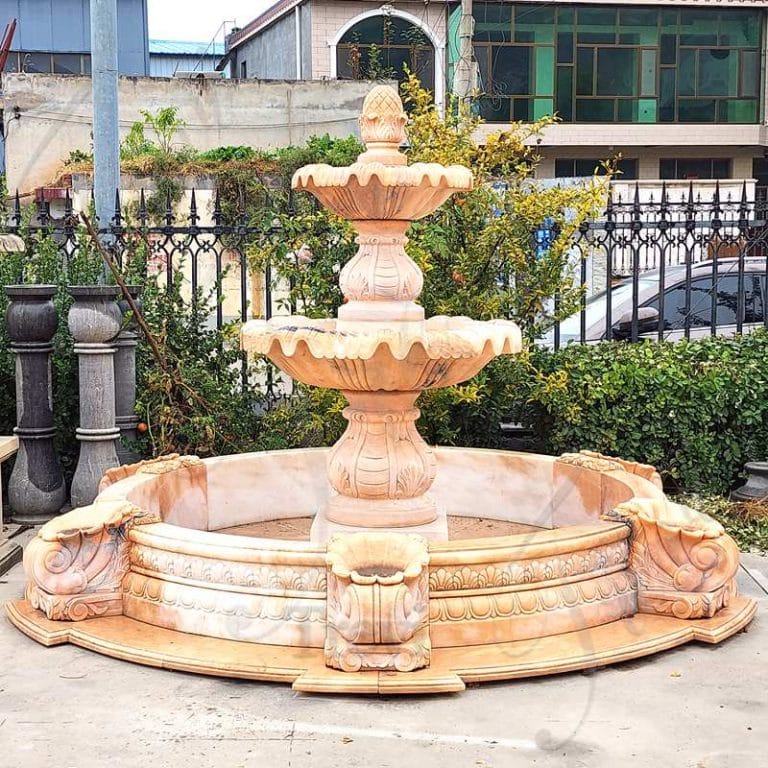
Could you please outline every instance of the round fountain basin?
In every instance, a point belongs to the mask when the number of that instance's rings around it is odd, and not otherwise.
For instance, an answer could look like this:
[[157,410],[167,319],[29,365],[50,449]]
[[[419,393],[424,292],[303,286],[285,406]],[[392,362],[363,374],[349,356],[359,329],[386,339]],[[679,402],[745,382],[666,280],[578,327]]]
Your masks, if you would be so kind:
[[[267,644],[323,648],[326,632],[326,546],[309,543],[309,523],[327,499],[326,450],[299,450],[206,459],[198,465],[159,475],[134,475],[103,490],[100,499],[126,498],[142,509],[159,512],[163,522],[131,528],[130,572],[124,581],[124,614],[152,625],[213,637]],[[636,613],[637,601],[634,579],[627,569],[629,530],[625,524],[600,520],[602,511],[636,494],[638,482],[644,495],[661,493],[653,483],[631,475],[602,487],[597,473],[557,462],[553,457],[463,449],[437,449],[438,475],[431,492],[448,513],[454,538],[446,542],[429,542],[429,605],[432,648],[485,644],[546,636],[607,623]],[[293,529],[293,536],[280,538],[280,522]]]
[[[694,535],[689,539],[683,511],[666,501],[653,468],[596,457],[556,457],[488,450],[437,448],[438,473],[432,492],[449,517],[449,540],[431,542],[415,535],[389,532],[344,534],[319,545],[309,542],[309,525],[327,498],[326,449],[267,452],[208,459],[169,458],[109,471],[95,504],[41,530],[25,554],[29,599],[8,605],[9,616],[17,626],[46,645],[68,641],[142,663],[213,674],[291,682],[297,690],[394,693],[462,690],[466,682],[545,674],[600,665],[648,654],[694,639],[718,642],[746,625],[755,613],[755,601],[736,596],[733,579],[739,555],[715,521],[693,517]],[[685,575],[683,591],[655,592],[642,561],[649,547],[658,548],[657,567]],[[639,503],[655,540],[636,548],[626,519],[603,519],[625,504]],[[654,510],[677,515],[675,525],[654,519]],[[77,564],[75,588],[61,564]],[[704,562],[707,568],[696,583],[691,563]],[[368,654],[367,667],[360,669],[360,648]],[[106,575],[118,571],[119,581],[110,587]],[[82,573],[91,578],[93,589],[82,586]]]

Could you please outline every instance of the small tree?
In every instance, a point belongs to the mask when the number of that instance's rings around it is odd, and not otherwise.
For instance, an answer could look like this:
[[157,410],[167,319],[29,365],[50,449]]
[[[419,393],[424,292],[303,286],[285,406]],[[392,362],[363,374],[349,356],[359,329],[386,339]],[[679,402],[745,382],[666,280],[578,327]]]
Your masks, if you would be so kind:
[[[535,143],[542,130],[556,121],[551,116],[529,124],[516,123],[507,131],[484,132],[480,142],[482,120],[472,114],[468,105],[452,99],[444,116],[436,108],[429,93],[412,73],[402,87],[405,103],[410,112],[408,153],[411,161],[466,165],[474,171],[476,186],[471,193],[454,197],[432,215],[410,227],[408,251],[425,273],[425,290],[420,299],[429,314],[463,314],[479,319],[502,317],[516,320],[530,339],[553,317],[550,299],[558,294],[558,317],[566,317],[576,309],[582,290],[572,280],[573,269],[580,256],[573,252],[573,240],[584,222],[599,215],[605,203],[606,178],[591,180],[582,186],[540,186],[531,178],[539,160]],[[547,248],[535,248],[534,235],[546,223],[552,235]]]

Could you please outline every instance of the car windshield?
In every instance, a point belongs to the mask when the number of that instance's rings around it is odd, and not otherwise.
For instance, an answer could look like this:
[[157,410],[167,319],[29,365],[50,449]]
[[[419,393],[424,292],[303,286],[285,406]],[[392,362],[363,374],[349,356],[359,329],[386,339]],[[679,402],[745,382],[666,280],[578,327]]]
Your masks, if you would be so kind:
[[[606,299],[607,289],[588,298],[585,304],[586,326],[588,328],[604,319],[606,314]],[[617,318],[616,310],[627,303],[631,305],[632,291],[632,279],[626,279],[612,286],[612,297],[613,321]],[[560,331],[563,336],[579,335],[581,323],[579,311],[561,322]],[[641,293],[647,285],[658,285],[658,278],[654,279],[644,277],[639,280],[639,289]]]

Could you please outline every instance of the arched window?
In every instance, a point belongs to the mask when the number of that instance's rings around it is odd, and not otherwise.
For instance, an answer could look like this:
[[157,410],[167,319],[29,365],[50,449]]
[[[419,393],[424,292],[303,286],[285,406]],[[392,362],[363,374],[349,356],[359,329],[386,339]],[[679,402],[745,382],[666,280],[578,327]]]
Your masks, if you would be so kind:
[[362,20],[349,29],[338,42],[336,50],[337,62],[337,77],[341,79],[394,79],[402,83],[407,70],[414,72],[424,87],[434,92],[435,84],[435,50],[424,31],[410,21],[395,16],[377,15]]

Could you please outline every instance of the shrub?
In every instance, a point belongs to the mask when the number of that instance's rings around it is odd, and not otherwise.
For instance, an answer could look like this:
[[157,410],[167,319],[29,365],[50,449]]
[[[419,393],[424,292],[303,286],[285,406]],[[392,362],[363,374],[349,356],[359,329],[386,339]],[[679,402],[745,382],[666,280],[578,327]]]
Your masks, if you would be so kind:
[[747,461],[768,457],[768,333],[759,332],[732,338],[713,337],[689,341],[632,344],[607,342],[592,346],[570,345],[556,353],[540,350],[532,352],[528,361],[531,375],[525,378],[516,403],[516,414],[535,429],[545,450],[554,453],[588,448],[657,466],[669,486],[699,492],[722,493],[730,489]]
[[256,156],[256,150],[252,147],[244,145],[238,145],[236,146],[228,145],[213,148],[200,153],[197,157],[198,160],[206,162],[229,162],[235,160],[250,160]]
[[173,452],[203,456],[218,455],[262,449],[260,424],[262,411],[263,395],[252,376],[244,387],[242,379],[242,358],[239,348],[237,329],[230,325],[221,329],[211,328],[208,323],[216,291],[215,285],[206,296],[199,292],[191,299],[183,294],[184,277],[180,267],[169,287],[153,279],[147,280],[142,294],[143,316],[149,327],[160,354],[159,362],[146,341],[139,345],[137,361],[138,376],[136,412],[148,427],[140,446],[145,455],[159,455]]

